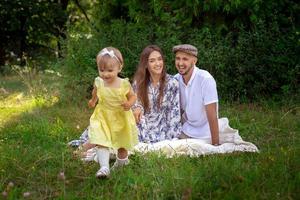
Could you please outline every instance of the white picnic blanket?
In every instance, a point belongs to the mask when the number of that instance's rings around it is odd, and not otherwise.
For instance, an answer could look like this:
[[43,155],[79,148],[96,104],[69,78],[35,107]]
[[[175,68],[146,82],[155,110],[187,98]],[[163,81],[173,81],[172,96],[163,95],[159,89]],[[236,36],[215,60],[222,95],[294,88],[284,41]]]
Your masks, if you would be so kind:
[[234,129],[229,126],[229,122],[227,118],[219,118],[219,139],[221,145],[217,146],[211,145],[211,138],[195,139],[187,139],[167,140],[151,144],[140,143],[134,148],[135,152],[145,153],[152,152],[158,152],[168,157],[172,157],[176,155],[187,155],[193,157],[197,157],[203,155],[228,153],[237,152],[235,151],[244,152],[259,152],[258,148],[253,144],[249,142],[244,141],[239,134],[238,130]]
[[[244,141],[239,134],[238,130],[234,129],[229,126],[229,122],[227,118],[219,118],[219,137],[220,145],[218,146],[211,145],[211,138],[195,139],[180,139],[166,140],[155,143],[150,144],[144,143],[140,143],[134,147],[134,151],[132,153],[138,152],[144,154],[150,152],[156,152],[161,155],[165,155],[165,156],[170,158],[177,155],[185,155],[193,157],[198,157],[203,155],[216,154],[220,154],[236,152],[259,152],[258,148],[252,143]],[[98,161],[95,157],[95,149],[88,150],[87,158],[82,159],[88,161],[93,160]]]

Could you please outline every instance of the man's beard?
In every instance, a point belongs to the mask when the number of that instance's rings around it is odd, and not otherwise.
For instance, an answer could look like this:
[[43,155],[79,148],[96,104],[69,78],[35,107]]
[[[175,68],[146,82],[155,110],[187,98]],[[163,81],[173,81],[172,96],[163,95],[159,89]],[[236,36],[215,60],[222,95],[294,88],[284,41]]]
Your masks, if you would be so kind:
[[184,76],[185,75],[186,75],[190,72],[194,65],[192,63],[188,69],[186,69],[188,70],[182,73],[179,73]]

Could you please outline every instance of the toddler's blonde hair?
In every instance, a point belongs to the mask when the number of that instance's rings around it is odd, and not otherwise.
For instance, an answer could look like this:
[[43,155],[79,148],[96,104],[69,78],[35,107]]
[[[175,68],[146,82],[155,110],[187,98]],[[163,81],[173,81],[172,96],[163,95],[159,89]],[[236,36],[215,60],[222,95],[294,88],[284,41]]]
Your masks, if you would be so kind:
[[[96,59],[97,64],[98,68],[103,67],[101,66],[105,66],[112,61],[110,60],[112,59],[117,63],[119,64],[119,68],[122,69],[124,64],[123,57],[121,53],[117,48],[113,47],[108,47],[104,48],[97,54]],[[115,57],[112,57],[108,54],[101,54],[105,51],[113,51]]]

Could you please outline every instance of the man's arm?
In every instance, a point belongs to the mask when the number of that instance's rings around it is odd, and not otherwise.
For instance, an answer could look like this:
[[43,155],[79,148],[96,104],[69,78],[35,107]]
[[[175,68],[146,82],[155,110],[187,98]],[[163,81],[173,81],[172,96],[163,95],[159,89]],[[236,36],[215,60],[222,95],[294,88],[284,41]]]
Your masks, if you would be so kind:
[[217,103],[212,103],[205,106],[207,117],[209,123],[211,135],[212,144],[215,145],[219,145],[219,128],[217,114]]

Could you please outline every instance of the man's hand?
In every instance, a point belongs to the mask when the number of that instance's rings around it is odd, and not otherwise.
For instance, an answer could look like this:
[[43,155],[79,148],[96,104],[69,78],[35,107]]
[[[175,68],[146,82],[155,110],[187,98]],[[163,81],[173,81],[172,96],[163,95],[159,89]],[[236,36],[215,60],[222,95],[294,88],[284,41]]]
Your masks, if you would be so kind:
[[137,125],[139,123],[143,114],[142,115],[142,111],[141,108],[137,107],[137,108],[133,110],[133,112]]
[[183,112],[183,114],[181,116],[181,123],[184,124],[187,120],[187,116],[185,112]]

